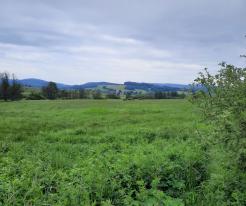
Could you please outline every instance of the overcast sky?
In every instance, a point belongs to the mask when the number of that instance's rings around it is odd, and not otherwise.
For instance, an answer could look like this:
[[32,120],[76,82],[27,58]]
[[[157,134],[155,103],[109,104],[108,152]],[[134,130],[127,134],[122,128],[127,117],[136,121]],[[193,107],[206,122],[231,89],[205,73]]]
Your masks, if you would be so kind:
[[38,78],[71,84],[75,84],[93,81],[107,81],[120,83],[126,81],[170,83],[190,83],[205,66],[214,72],[218,68],[217,64],[223,60],[241,66],[246,62],[238,56],[246,52],[246,9],[246,0],[0,0],[0,71],[6,71],[16,74],[18,78]]

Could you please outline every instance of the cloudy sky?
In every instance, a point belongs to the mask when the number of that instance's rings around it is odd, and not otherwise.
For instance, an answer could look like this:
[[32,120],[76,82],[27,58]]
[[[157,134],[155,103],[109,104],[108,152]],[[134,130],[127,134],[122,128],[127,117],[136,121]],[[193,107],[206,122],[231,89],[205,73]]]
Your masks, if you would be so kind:
[[246,11],[246,0],[240,0],[0,0],[0,71],[6,71],[16,74],[18,78],[38,78],[72,84],[93,81],[99,81],[122,82],[127,81],[173,83],[190,83],[203,68],[208,67],[213,73],[218,69],[217,64],[223,60],[241,66],[246,62],[239,55],[246,52]]

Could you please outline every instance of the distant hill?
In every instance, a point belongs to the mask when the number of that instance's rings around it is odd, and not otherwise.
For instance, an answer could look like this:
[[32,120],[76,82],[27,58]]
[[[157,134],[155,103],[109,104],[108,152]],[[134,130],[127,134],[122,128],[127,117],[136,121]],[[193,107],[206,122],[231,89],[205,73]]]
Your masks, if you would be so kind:
[[[120,84],[108,82],[89,82],[84,84],[76,85],[71,85],[60,83],[56,83],[59,89],[63,89],[67,90],[72,89],[82,89],[80,88],[87,89],[93,89],[105,87],[112,88],[117,88],[117,86],[125,90],[134,90],[155,91],[176,91],[185,90],[191,87],[188,85],[179,84],[163,83],[143,83],[133,82],[127,81],[129,82],[124,82],[124,84]],[[26,79],[18,80],[19,83],[23,85],[28,87],[41,88],[47,85],[49,81],[33,78],[30,78]]]
[[159,83],[154,83],[155,85],[162,86],[170,87],[174,88],[178,88],[185,89],[186,88],[187,89],[191,87],[191,85],[178,84],[168,83],[163,83],[165,84]]
[[89,82],[84,84],[78,85],[76,85],[70,86],[74,89],[81,89],[79,88],[87,89],[92,88],[90,89],[97,88],[99,86],[106,86],[117,85],[121,85],[119,84],[107,82]]
[[[37,88],[40,88],[44,86],[47,86],[49,81],[47,81],[39,79],[31,78],[26,79],[18,80],[19,83],[25,86]],[[58,88],[61,89],[68,89],[72,86],[64,84],[60,83],[56,83]]]
[[152,91],[178,91],[187,89],[189,87],[188,85],[174,84],[169,84],[151,83],[145,83],[129,82],[125,82],[124,85],[126,90],[134,90],[139,89],[137,90]]

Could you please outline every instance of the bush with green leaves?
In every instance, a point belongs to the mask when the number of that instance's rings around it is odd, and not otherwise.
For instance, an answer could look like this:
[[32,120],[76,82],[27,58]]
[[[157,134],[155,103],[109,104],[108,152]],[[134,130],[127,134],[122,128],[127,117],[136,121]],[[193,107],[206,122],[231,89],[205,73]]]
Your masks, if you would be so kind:
[[29,93],[28,96],[25,98],[28,100],[42,100],[46,98],[42,95],[42,93],[41,92],[31,91],[30,95]]
[[[240,68],[224,63],[220,63],[221,68],[216,75],[211,75],[206,68],[195,81],[195,88],[201,88],[201,90],[193,94],[191,99],[200,109],[208,123],[214,126],[213,134],[208,135],[207,139],[210,141],[210,176],[210,180],[204,184],[204,188],[206,196],[208,202],[217,202],[218,205],[246,205],[246,177],[245,173],[246,151],[246,74],[246,68]],[[210,195],[211,191],[214,195]]]
[[217,125],[220,132],[224,132],[228,135],[222,137],[224,142],[236,143],[238,144],[246,135],[246,68],[238,68],[234,66],[225,63],[221,63],[221,68],[222,67],[216,75],[211,75],[206,68],[204,73],[200,73],[200,75],[195,81],[195,85],[203,88],[201,90],[193,95],[192,101],[198,105],[202,112],[205,118],[210,121]]

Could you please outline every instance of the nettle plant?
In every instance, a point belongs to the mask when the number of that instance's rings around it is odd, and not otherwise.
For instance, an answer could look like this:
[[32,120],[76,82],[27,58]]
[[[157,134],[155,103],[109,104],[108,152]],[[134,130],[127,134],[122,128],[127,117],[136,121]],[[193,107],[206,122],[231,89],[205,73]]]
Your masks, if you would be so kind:
[[[219,131],[225,142],[232,142],[229,140],[237,140],[233,142],[239,144],[241,138],[242,140],[246,135],[246,68],[239,68],[229,64],[223,63],[220,64],[221,68],[216,75],[213,75],[208,72],[208,69],[205,68],[204,72],[199,73],[199,77],[195,79],[194,88],[199,88],[199,91],[193,93],[191,100],[201,109],[202,113],[206,119],[214,123],[216,123],[216,127]],[[223,134],[220,132],[227,133],[222,135]]]

